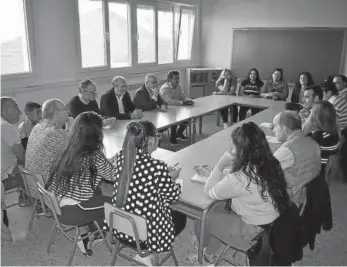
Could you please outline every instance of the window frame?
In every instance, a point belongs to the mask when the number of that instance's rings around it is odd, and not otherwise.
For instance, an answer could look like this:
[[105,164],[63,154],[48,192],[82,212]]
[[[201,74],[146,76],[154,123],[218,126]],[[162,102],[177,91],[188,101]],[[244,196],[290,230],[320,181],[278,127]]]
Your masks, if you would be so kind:
[[[176,57],[175,23],[175,9],[188,9],[194,11],[194,23],[192,43],[192,47],[198,29],[197,21],[198,15],[198,7],[194,5],[182,4],[177,2],[173,2],[156,0],[99,0],[103,2],[104,22],[105,33],[104,35],[106,47],[105,52],[107,66],[97,67],[82,68],[82,60],[80,38],[79,13],[77,0],[75,0],[76,4],[76,20],[77,40],[78,78],[92,77],[96,78],[112,76],[116,70],[118,75],[131,74],[141,74],[150,70],[153,72],[175,68],[188,67],[194,63],[193,49],[192,49],[190,59],[184,60],[177,60],[178,54],[178,49]],[[128,27],[129,31],[129,66],[116,68],[111,67],[110,41],[108,5],[109,2],[126,3],[128,4],[128,19],[129,23]],[[138,46],[137,15],[137,5],[152,6],[154,13],[155,52],[155,62],[147,63],[138,63]],[[172,29],[173,37],[173,63],[167,63],[159,64],[158,59],[158,10],[163,10],[172,10],[173,14],[173,25]]]
[[28,49],[29,63],[31,68],[31,72],[13,73],[5,74],[1,74],[1,80],[5,82],[6,81],[7,81],[30,78],[37,77],[37,57],[35,44],[34,19],[33,4],[32,0],[23,0],[24,12],[25,15],[24,20],[26,27],[26,32],[28,45]]
[[[157,65],[160,66],[169,66],[176,63],[175,60],[175,26],[174,11],[174,7],[173,5],[165,4],[158,4],[156,13],[157,15],[157,21],[156,36],[157,42],[156,40],[157,46]],[[159,63],[159,31],[158,16],[158,12],[161,11],[171,11],[173,16],[172,23],[173,25],[171,33],[172,35],[172,39],[173,53],[172,62],[170,63]]]

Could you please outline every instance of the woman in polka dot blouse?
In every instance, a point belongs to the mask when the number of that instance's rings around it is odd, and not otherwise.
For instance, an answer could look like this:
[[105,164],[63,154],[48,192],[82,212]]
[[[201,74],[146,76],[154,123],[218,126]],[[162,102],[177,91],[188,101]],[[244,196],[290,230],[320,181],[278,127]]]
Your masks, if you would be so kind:
[[[115,183],[112,204],[126,211],[145,217],[147,221],[148,229],[148,239],[141,241],[141,247],[156,252],[168,251],[171,247],[175,237],[181,233],[186,225],[186,217],[184,214],[171,210],[169,206],[172,202],[178,199],[181,193],[181,189],[179,185],[175,183],[174,179],[178,178],[178,174],[174,175],[170,171],[167,164],[162,161],[151,158],[151,153],[157,149],[160,136],[155,126],[150,121],[144,121],[140,122],[131,122],[127,128],[127,133],[123,145],[123,149],[117,156],[114,164],[116,168],[116,181]],[[135,246],[135,239],[114,229],[114,235],[123,243],[130,244]]]

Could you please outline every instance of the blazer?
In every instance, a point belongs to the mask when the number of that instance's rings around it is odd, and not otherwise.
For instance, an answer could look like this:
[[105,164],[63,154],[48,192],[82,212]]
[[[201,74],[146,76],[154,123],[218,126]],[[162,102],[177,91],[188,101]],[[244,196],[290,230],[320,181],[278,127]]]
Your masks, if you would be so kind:
[[165,103],[161,97],[162,96],[158,95],[157,101],[151,98],[149,93],[144,84],[143,86],[137,90],[135,94],[133,102],[137,109],[142,109],[140,110],[147,111],[157,109],[157,107],[165,104]]
[[135,107],[128,92],[125,92],[125,93],[122,100],[124,108],[125,113],[121,114],[119,111],[118,102],[113,88],[112,88],[106,92],[101,96],[100,107],[101,115],[105,117],[116,117],[116,119],[122,120],[126,120],[131,119],[131,114],[135,109]]

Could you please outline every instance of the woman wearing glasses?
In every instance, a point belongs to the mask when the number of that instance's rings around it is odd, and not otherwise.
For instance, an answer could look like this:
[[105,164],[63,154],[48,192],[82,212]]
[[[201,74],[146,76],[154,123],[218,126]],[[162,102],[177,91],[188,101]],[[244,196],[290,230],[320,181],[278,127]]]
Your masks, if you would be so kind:
[[[175,182],[179,175],[179,170],[170,169],[163,161],[157,160],[150,156],[157,149],[160,136],[155,126],[150,121],[129,122],[125,139],[123,144],[123,148],[117,156],[115,161],[116,173],[116,181],[112,200],[112,204],[126,211],[146,218],[147,222],[148,236],[147,240],[141,242],[141,247],[158,253],[170,250],[172,246],[175,236],[179,235],[185,227],[186,223],[186,216],[169,208],[169,204],[178,199],[181,193],[181,188]],[[135,239],[113,229],[113,233],[117,239],[126,244],[135,246]],[[152,265],[152,253],[149,256],[141,258],[138,254],[135,259],[147,265]]]

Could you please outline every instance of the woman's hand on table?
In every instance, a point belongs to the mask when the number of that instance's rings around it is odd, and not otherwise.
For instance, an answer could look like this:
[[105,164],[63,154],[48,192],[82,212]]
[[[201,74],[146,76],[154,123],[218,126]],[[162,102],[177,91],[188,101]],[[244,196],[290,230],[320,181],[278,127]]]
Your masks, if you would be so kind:
[[210,174],[212,170],[207,167],[209,166],[205,165],[204,166],[196,165],[198,166],[194,166],[194,169],[197,174],[202,177],[209,177]]
[[170,175],[174,181],[175,180],[178,179],[178,178],[180,174],[181,169],[180,167],[172,166],[174,167],[170,166],[168,167]]

